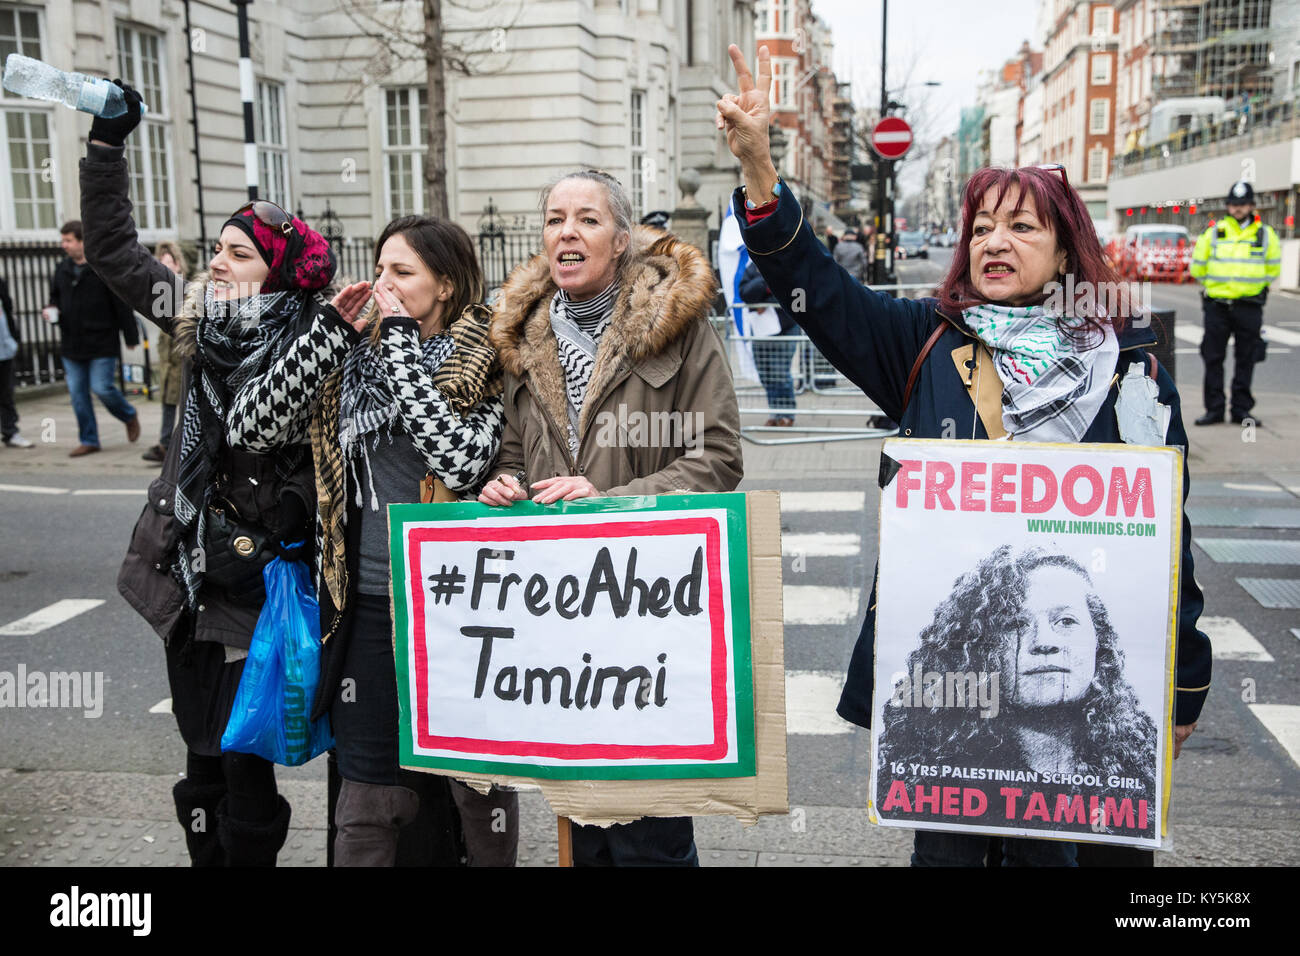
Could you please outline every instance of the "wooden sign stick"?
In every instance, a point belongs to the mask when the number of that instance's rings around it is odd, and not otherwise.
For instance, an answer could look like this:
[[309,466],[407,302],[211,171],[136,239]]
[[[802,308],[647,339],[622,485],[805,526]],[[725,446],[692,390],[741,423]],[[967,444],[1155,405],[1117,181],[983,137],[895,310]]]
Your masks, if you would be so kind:
[[572,831],[570,818],[563,816],[557,816],[558,836],[558,867],[573,867],[572,842]]

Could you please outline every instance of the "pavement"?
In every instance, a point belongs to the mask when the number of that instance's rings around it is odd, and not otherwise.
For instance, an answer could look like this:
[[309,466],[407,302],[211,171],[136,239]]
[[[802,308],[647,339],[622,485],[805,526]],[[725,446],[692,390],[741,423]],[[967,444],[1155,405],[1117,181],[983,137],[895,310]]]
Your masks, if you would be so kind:
[[[767,817],[748,829],[729,817],[696,817],[696,840],[705,866],[906,866],[912,831],[872,826],[865,812],[869,735],[831,713],[861,614],[855,602],[835,623],[790,621],[799,604],[787,586],[787,685],[790,689],[790,816]],[[176,738],[153,772],[113,768],[110,758],[62,761],[28,750],[6,729],[8,761],[0,760],[0,866],[185,866],[189,862],[169,794],[184,758]],[[1295,865],[1299,862],[1296,722],[1290,711],[1290,736],[1268,723],[1266,734],[1232,698],[1246,660],[1255,675],[1265,663],[1257,656],[1216,662],[1216,681],[1226,679],[1224,716],[1206,715],[1176,768],[1170,849],[1157,853],[1157,865]],[[19,394],[22,431],[38,445],[28,451],[0,448],[0,515],[62,495],[110,495],[133,508],[157,470],[139,457],[159,433],[160,405],[134,395],[144,432],[139,443],[127,444],[124,428],[97,406],[104,451],[76,460],[66,454],[77,443],[75,421],[62,387]],[[1227,536],[1295,540],[1300,511],[1300,395],[1276,388],[1256,393],[1268,427],[1244,430],[1232,425],[1192,429],[1190,458],[1195,508],[1271,509],[1285,518],[1272,524],[1229,523]],[[853,553],[822,559],[841,590],[864,594],[873,557],[879,439],[782,445],[745,444],[745,491],[766,488],[812,492],[823,503],[782,514],[785,535],[820,535],[852,526],[863,542]],[[294,810],[291,833],[280,865],[324,866],[326,838],[323,760],[276,773]],[[555,865],[555,819],[538,793],[521,795],[521,866]],[[1295,611],[1278,611],[1255,629],[1280,672],[1269,678],[1296,687],[1295,655],[1274,636],[1286,616],[1299,625]],[[1183,396],[1199,394],[1200,361],[1192,357],[1176,369]],[[864,399],[804,397],[800,407],[859,406]],[[1256,782],[1251,799],[1241,799],[1242,761],[1248,758]],[[4,534],[4,550],[40,544]],[[1198,579],[1206,581],[1211,562],[1198,551]],[[1225,816],[1224,806],[1239,806],[1240,817]],[[1246,819],[1254,831],[1247,838],[1239,828]],[[155,728],[171,720],[154,714]]]

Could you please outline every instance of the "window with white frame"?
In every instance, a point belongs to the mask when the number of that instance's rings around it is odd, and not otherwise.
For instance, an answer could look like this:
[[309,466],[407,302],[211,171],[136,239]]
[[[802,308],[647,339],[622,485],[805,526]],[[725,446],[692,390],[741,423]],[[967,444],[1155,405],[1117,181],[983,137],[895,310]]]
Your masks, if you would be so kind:
[[1109,34],[1113,32],[1112,23],[1112,18],[1113,12],[1110,7],[1096,7],[1093,12],[1093,34]]
[[631,193],[630,198],[633,208],[634,217],[638,220],[645,214],[647,171],[645,124],[645,92],[633,90],[630,97],[629,133],[630,151],[630,179]]
[[796,61],[792,58],[772,58],[772,64],[774,84],[773,88],[772,109],[794,109],[794,80]]
[[258,161],[259,196],[290,210],[290,198],[283,84],[258,79],[256,86],[255,113],[255,125]]
[[1087,182],[1102,182],[1106,180],[1107,174],[1107,158],[1108,152],[1104,146],[1095,146],[1088,152],[1087,175]]
[[1091,84],[1096,85],[1108,85],[1111,81],[1111,56],[1108,52],[1091,55]]
[[389,218],[405,215],[422,214],[425,209],[423,162],[427,137],[427,90],[423,87],[385,90],[385,118],[384,133],[385,173],[387,214]]
[[[6,139],[6,148],[0,156],[0,227],[3,231],[57,229],[51,126],[52,107],[38,107],[35,100],[20,97],[0,90],[0,107]],[[42,60],[39,13],[31,8],[0,7],[0,62],[12,52]]]
[[794,0],[770,0],[772,12],[771,32],[781,34],[793,34],[795,30],[794,11]]
[[1109,130],[1109,99],[1094,99],[1090,101],[1089,116],[1089,134],[1106,134]]
[[131,201],[134,207],[136,223],[142,231],[174,230],[172,202],[172,179],[169,140],[169,120],[164,84],[163,45],[161,35],[118,24],[116,29],[118,73],[124,81],[140,92],[148,110],[137,132],[127,139],[126,146]]
[[755,32],[757,36],[765,36],[773,32],[771,20],[772,16],[771,7],[773,0],[757,0],[755,7]]

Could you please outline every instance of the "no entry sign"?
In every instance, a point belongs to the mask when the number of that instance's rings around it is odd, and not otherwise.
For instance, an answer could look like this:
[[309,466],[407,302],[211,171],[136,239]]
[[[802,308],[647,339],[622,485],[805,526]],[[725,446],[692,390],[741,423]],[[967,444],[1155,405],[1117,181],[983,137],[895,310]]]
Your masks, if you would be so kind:
[[897,117],[885,117],[876,124],[871,135],[871,145],[878,155],[887,159],[897,159],[904,155],[910,147],[913,137],[911,129],[905,120]]

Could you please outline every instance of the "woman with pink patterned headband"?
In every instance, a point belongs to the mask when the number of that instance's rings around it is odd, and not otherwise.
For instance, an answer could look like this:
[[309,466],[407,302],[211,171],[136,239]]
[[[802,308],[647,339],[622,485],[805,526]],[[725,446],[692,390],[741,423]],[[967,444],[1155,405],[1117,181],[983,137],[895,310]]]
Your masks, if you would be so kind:
[[224,223],[205,272],[188,284],[140,245],[131,215],[124,141],[140,121],[140,95],[125,86],[129,109],[122,117],[95,119],[80,174],[86,260],[115,293],[169,334],[184,360],[179,420],[118,576],[119,591],[163,639],[174,714],[187,749],[186,775],[172,792],[194,866],[273,865],[289,831],[290,807],[277,790],[272,763],[257,755],[221,751],[221,741],[265,596],[261,570],[273,556],[310,561],[316,508],[313,462],[301,403],[269,398],[292,369],[299,387],[326,370],[324,357],[358,339],[365,320],[355,318],[369,291],[359,283],[328,299],[336,259],[321,235],[271,202],[247,202]]

